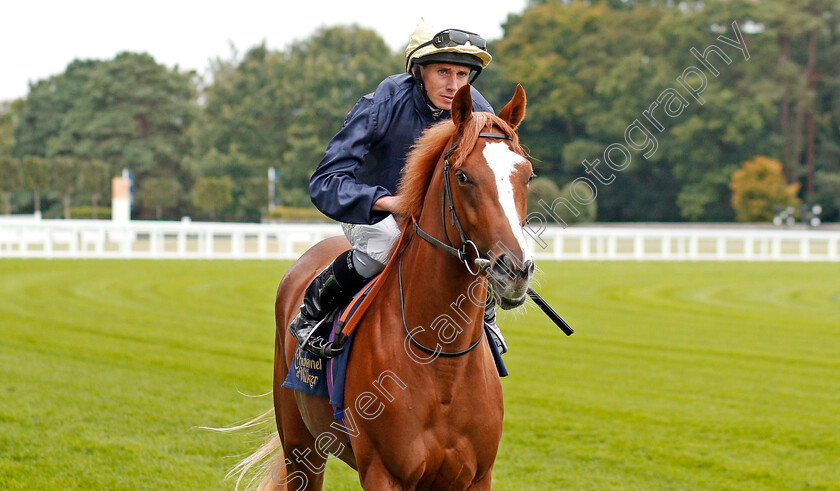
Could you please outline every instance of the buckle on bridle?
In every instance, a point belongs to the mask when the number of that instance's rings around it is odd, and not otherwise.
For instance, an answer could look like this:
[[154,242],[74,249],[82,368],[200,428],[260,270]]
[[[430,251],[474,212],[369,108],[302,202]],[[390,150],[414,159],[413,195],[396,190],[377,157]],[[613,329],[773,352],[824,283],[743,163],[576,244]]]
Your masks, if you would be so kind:
[[[473,241],[468,239],[459,251],[459,259],[465,266],[470,274],[476,276],[480,274],[483,267],[486,267],[485,262],[489,265],[489,261],[480,257],[480,252],[477,246]],[[471,245],[475,253],[475,259],[471,260],[469,256],[468,245]],[[475,272],[470,265],[471,262],[477,267]]]

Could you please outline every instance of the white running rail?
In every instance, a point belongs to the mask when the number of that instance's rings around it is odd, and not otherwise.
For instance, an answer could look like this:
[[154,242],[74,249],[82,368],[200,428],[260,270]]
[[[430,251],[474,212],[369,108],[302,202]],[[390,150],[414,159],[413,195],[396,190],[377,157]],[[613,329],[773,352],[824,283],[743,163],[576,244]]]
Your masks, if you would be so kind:
[[[0,257],[33,258],[214,259],[295,259],[313,244],[325,238],[343,234],[338,224],[279,224],[142,221],[117,223],[107,220],[44,220],[31,216],[0,216]],[[528,231],[536,258],[543,260],[568,260],[793,261],[840,261],[840,230],[681,225],[658,225],[654,226],[606,226],[546,227],[538,232]]]

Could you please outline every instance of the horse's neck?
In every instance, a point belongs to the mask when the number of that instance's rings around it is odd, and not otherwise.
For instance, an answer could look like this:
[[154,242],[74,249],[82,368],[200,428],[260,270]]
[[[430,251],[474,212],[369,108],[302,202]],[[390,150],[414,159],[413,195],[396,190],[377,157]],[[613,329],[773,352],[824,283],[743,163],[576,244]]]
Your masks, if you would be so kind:
[[[454,256],[422,239],[419,235],[415,235],[400,259],[405,317],[409,330],[421,325],[423,330],[417,334],[416,339],[432,349],[443,340],[450,341],[451,330],[455,329],[459,334],[445,346],[444,351],[458,351],[468,348],[481,334],[486,293],[485,283],[481,277],[470,275],[463,264]],[[420,220],[420,226],[439,240],[447,241],[441,226],[438,212],[436,222],[432,219]]]

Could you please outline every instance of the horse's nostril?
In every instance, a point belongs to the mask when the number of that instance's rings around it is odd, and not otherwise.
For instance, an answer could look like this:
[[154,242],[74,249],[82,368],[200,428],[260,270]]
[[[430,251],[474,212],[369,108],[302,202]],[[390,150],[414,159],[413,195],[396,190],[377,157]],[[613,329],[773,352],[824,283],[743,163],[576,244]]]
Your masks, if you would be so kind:
[[503,255],[498,257],[491,267],[492,271],[499,276],[507,276],[510,280],[527,279],[534,273],[534,262],[530,258],[523,263],[518,260],[507,255]]
[[522,278],[526,279],[532,276],[534,271],[534,262],[529,259],[525,263],[523,268],[520,273]]
[[497,260],[493,262],[492,267],[493,272],[499,275],[505,275],[509,274],[510,270],[508,269],[504,259],[505,259],[505,256],[500,256]]

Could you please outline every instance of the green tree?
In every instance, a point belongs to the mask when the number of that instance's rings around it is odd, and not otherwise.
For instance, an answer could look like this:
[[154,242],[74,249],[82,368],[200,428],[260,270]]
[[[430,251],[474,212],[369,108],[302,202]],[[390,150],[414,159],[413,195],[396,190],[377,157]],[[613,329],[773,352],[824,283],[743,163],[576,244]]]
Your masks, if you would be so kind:
[[[528,198],[528,211],[540,213],[546,221],[558,223],[557,216],[564,224],[587,223],[595,221],[597,214],[597,205],[591,191],[584,184],[567,183],[561,190],[551,179],[539,177],[532,180],[529,187]],[[572,188],[574,184],[577,195],[577,200],[573,195]]]
[[25,102],[22,98],[14,101],[0,103],[0,156],[8,156],[12,155],[15,144],[14,132],[19,122],[21,114],[25,107]]
[[766,74],[778,88],[780,155],[789,180],[802,180],[807,194],[814,194],[817,172],[827,170],[840,171],[837,164],[840,151],[835,143],[840,133],[836,125],[825,124],[837,115],[838,84],[840,76],[836,61],[840,55],[840,4],[835,0],[807,0],[799,2],[790,2],[783,0],[766,0],[755,12],[756,18],[767,26],[768,34],[773,37],[777,48],[774,67]]
[[[540,205],[541,201],[550,205],[560,194],[560,189],[555,182],[550,179],[542,177],[533,178],[529,185],[527,200],[527,209],[529,213],[534,212],[540,212],[545,214],[543,209]],[[545,216],[547,220],[554,221],[551,216]]]
[[26,109],[16,130],[16,153],[51,157],[67,155],[82,159],[104,161],[114,175],[123,169],[132,169],[138,182],[150,175],[165,175],[188,181],[189,173],[180,165],[191,147],[187,132],[198,114],[196,77],[193,72],[182,73],[177,69],[170,70],[146,54],[121,53],[112,60],[73,61],[64,73],[36,83],[28,95]]
[[162,219],[164,210],[168,210],[173,208],[179,203],[181,195],[183,191],[179,182],[171,177],[150,177],[142,181],[139,187],[138,196],[138,200],[146,207],[155,210],[155,215],[158,220]]
[[98,211],[99,201],[103,196],[107,196],[110,189],[111,175],[108,165],[101,161],[94,160],[84,162],[80,171],[80,180],[79,187],[80,193],[90,197],[92,209],[92,215],[94,219],[98,219]]
[[211,219],[216,219],[216,211],[220,210],[228,206],[232,203],[232,193],[233,183],[230,177],[224,176],[222,177],[206,177],[198,179],[192,191],[192,198],[193,204],[201,210],[209,213]]
[[70,219],[71,200],[73,193],[79,189],[80,179],[81,164],[79,160],[72,157],[63,156],[54,158],[52,168],[52,177],[53,189],[61,193],[65,219]]
[[267,177],[252,177],[244,180],[241,184],[239,191],[240,195],[238,201],[247,213],[253,216],[262,216],[267,210],[268,198],[268,181]]
[[[64,73],[37,81],[31,86],[19,123],[14,130],[15,146],[14,152],[17,156],[32,155],[46,157],[49,142],[61,133],[64,120],[70,114],[76,102],[83,99],[88,88],[91,75],[103,62],[95,60],[74,60],[67,67]],[[76,137],[81,138],[83,134],[79,133]]]
[[36,213],[40,213],[41,209],[41,192],[49,188],[50,178],[50,162],[45,158],[33,155],[25,155],[22,160],[22,169],[24,189],[34,192],[34,208]]
[[[600,161],[600,171],[613,181],[601,183],[598,192],[598,214],[605,221],[628,220],[732,219],[727,184],[732,167],[750,156],[771,149],[774,143],[769,128],[775,116],[775,92],[766,89],[765,73],[772,65],[764,33],[747,34],[751,57],[748,62],[736,49],[724,45],[733,63],[723,64],[718,77],[709,76],[703,105],[693,101],[676,117],[666,119],[659,108],[663,129],[655,129],[642,115],[666,88],[681,88],[676,81],[686,67],[700,64],[689,49],[703,50],[714,42],[721,29],[729,29],[733,18],[743,20],[749,4],[737,1],[734,7],[724,2],[714,8],[698,3],[687,9],[669,7],[665,1],[623,6],[619,9],[603,2],[541,2],[508,19],[504,38],[494,44],[496,69],[501,70],[501,86],[522,82],[529,97],[528,117],[519,131],[535,160],[539,174],[560,181],[570,181],[577,177],[595,178],[587,172],[582,160]],[[614,143],[626,144],[625,131],[638,119],[656,139],[657,149],[649,152],[633,151],[627,168],[613,174],[604,163],[603,149]],[[494,98],[496,107],[503,101]]]
[[0,192],[3,196],[3,214],[9,214],[12,212],[11,199],[11,193],[19,189],[22,183],[20,167],[18,160],[8,155],[0,154]]
[[772,220],[775,207],[798,206],[801,202],[796,196],[800,187],[799,183],[788,184],[784,176],[781,163],[763,156],[758,156],[742,164],[742,168],[733,174],[730,186],[732,190],[732,205],[736,213],[737,220],[744,222],[768,222]]
[[[374,90],[379,82],[387,76],[402,71],[401,56],[393,53],[375,32],[355,26],[337,26],[318,30],[313,36],[283,51],[269,51],[264,44],[250,49],[241,59],[217,60],[213,70],[213,84],[205,90],[206,110],[203,118],[189,131],[196,148],[191,158],[193,172],[198,176],[231,175],[236,182],[234,209],[241,215],[253,212],[243,186],[244,179],[265,177],[268,167],[277,167],[282,177],[278,191],[281,197],[294,200],[288,204],[308,204],[307,187],[309,177],[322,157],[328,141],[340,128],[347,113],[361,96]],[[227,167],[229,172],[219,173],[219,167]]]
[[825,221],[836,221],[840,220],[840,173],[832,173],[821,171],[816,173],[817,192],[811,197],[809,204],[821,204],[823,211],[821,218]]

